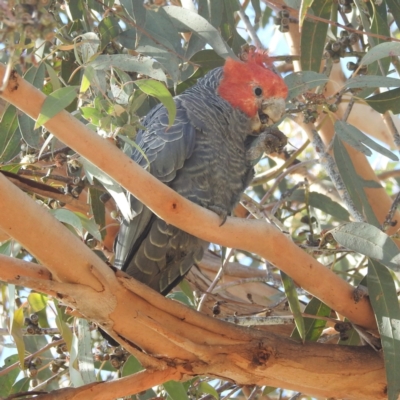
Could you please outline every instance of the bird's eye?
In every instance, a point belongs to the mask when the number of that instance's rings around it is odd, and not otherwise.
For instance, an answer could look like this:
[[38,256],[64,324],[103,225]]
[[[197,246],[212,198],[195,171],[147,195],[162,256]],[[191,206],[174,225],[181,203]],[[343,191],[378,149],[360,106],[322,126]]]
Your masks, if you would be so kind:
[[254,89],[254,94],[258,97],[260,97],[261,96],[263,92],[262,88],[258,87],[257,87],[255,88]]

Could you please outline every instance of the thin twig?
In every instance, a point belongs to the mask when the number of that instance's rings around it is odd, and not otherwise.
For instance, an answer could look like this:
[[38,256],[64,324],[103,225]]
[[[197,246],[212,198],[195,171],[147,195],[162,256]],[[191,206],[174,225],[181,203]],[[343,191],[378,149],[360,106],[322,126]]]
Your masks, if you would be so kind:
[[382,230],[385,231],[390,227],[397,225],[398,221],[396,220],[393,221],[394,216],[397,210],[397,208],[400,202],[400,191],[396,196],[396,197],[391,206],[389,212],[386,217],[382,225]]
[[254,28],[250,22],[248,17],[245,13],[243,9],[239,0],[237,0],[238,6],[239,7],[238,14],[243,22],[250,37],[258,49],[262,49],[264,48]]
[[261,205],[265,203],[268,198],[269,198],[279,185],[282,180],[283,180],[285,176],[300,168],[304,167],[304,166],[312,164],[317,162],[319,160],[308,160],[295,164],[288,168],[278,177],[277,177],[275,182],[263,197],[260,202]]
[[[59,345],[65,343],[65,339],[61,339],[59,340],[53,341],[49,343],[42,348],[28,356],[24,359],[25,362],[41,354],[51,348]],[[2,376],[7,375],[10,371],[20,367],[20,365],[19,361],[18,361],[5,368],[0,371],[0,376]]]
[[342,178],[337,168],[337,166],[333,158],[330,154],[326,152],[324,144],[318,133],[315,129],[311,129],[312,139],[312,143],[319,157],[321,163],[324,168],[325,169],[339,194],[342,200],[346,205],[349,211],[353,217],[356,221],[363,222],[364,218],[360,212],[357,209],[347,190]]
[[347,120],[352,109],[355,103],[355,98],[353,97],[352,96],[348,104],[345,112],[342,118],[342,121],[347,121]]

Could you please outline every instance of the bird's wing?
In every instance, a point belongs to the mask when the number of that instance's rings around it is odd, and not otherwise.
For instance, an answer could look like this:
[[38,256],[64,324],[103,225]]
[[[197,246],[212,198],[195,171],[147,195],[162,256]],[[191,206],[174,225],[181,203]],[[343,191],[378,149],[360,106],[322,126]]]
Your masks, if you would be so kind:
[[[173,181],[178,170],[182,168],[184,163],[192,154],[195,144],[196,129],[192,125],[178,96],[175,100],[177,108],[176,118],[172,126],[168,127],[168,112],[164,106],[158,105],[147,115],[142,124],[145,129],[139,131],[136,139],[139,149],[132,148],[131,158],[143,167],[149,166],[149,172],[158,179],[168,185]],[[156,217],[152,212],[137,199],[131,196],[131,205],[136,214],[132,221],[123,221],[115,245],[115,266],[127,270],[130,261],[142,242],[147,236]],[[156,234],[153,227],[152,236],[157,241]],[[160,241],[166,240],[160,234]]]

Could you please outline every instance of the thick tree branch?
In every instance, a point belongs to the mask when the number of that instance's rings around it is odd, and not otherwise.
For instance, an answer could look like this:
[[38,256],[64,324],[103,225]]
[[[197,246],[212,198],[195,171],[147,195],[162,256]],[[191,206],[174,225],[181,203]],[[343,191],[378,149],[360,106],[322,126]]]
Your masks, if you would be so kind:
[[[263,221],[252,221],[230,217],[222,227],[218,215],[183,198],[141,168],[116,148],[87,128],[76,119],[66,112],[62,111],[46,123],[46,128],[66,144],[105,171],[167,222],[203,239],[228,247],[241,249],[258,254],[289,274],[297,283],[356,324],[371,328],[375,328],[375,321],[369,302],[364,300],[356,304],[352,299],[353,287],[347,283],[299,248],[289,239],[275,228]],[[48,237],[47,248],[45,265],[49,267],[54,275],[64,274],[63,281],[84,283],[88,281],[97,290],[101,289],[99,283],[96,284],[89,270],[89,266],[96,266],[106,278],[107,285],[112,283],[111,271],[99,266],[99,259],[88,250],[88,258],[80,269],[70,268],[68,260],[86,260],[82,253],[76,249],[83,249],[82,243],[70,232],[66,232],[63,241],[56,237],[57,225],[51,224],[52,217],[43,209],[36,204],[27,204],[31,201],[27,196],[21,197],[19,191],[0,175],[0,184],[6,194],[0,198],[0,206],[10,211],[5,214],[0,222],[0,228],[21,242],[34,254],[42,247],[43,237]],[[32,117],[36,119],[45,98],[44,94],[13,73],[7,89],[3,92],[3,97]],[[0,65],[0,80],[4,73],[4,67]],[[45,234],[48,229],[55,229],[50,236]],[[34,221],[33,215],[39,216],[38,221]],[[60,258],[65,262],[61,264],[57,262]],[[44,254],[40,254],[39,259],[43,260]],[[17,206],[16,198],[22,202]],[[40,233],[36,235],[28,234],[33,232]],[[68,243],[64,249],[64,243]]]
[[[0,208],[8,211],[1,214],[0,228],[20,242],[51,271],[53,278],[69,284],[58,283],[56,296],[112,333],[120,335],[124,344],[134,343],[148,353],[136,352],[145,367],[167,369],[166,357],[188,375],[209,374],[233,380],[240,384],[270,385],[298,390],[320,396],[345,396],[349,398],[384,399],[385,378],[383,363],[378,354],[369,349],[311,343],[306,345],[259,330],[238,327],[198,313],[176,302],[167,299],[118,271],[116,275],[75,236],[49,214],[45,208],[38,205],[0,174]],[[262,221],[249,221],[231,218],[220,228],[219,219],[215,214],[184,199],[143,170],[117,149],[82,125],[66,112],[61,112],[45,126],[61,140],[101,168],[168,222],[206,240],[256,253],[270,261],[290,274],[298,283],[357,324],[374,329],[375,323],[369,303],[363,300],[356,304],[352,299],[353,288],[307,254],[276,229]],[[32,117],[37,117],[44,95],[13,74],[12,81],[3,96]],[[23,284],[29,287],[29,279],[25,278]],[[164,379],[174,379],[168,375]],[[0,66],[0,79],[3,72]]]
[[118,398],[127,396],[141,392],[147,389],[161,384],[168,380],[182,380],[182,374],[179,370],[170,367],[162,371],[142,371],[132,375],[116,380],[101,382],[96,382],[76,388],[67,388],[36,396],[35,399],[42,400],[85,400],[89,399],[94,400],[108,400],[112,398]]

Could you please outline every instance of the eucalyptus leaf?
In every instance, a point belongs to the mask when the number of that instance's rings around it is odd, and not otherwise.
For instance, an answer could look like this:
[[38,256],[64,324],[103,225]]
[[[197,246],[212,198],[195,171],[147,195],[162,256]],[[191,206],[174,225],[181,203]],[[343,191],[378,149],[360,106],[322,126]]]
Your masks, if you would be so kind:
[[163,383],[164,388],[172,400],[189,400],[189,398],[187,394],[187,392],[181,382],[173,381],[172,380],[167,382]]
[[145,79],[141,80],[136,80],[135,83],[138,87],[141,90],[145,93],[154,97],[161,101],[168,111],[169,119],[169,126],[171,126],[174,122],[176,114],[176,105],[174,100],[172,96],[166,87],[161,83],[154,80]]
[[93,182],[94,177],[100,182],[111,195],[115,201],[123,217],[129,222],[135,215],[131,208],[129,200],[129,196],[118,183],[97,167],[85,159],[81,158],[80,161],[83,164],[85,172],[90,182]]
[[230,57],[236,59],[236,56],[222,38],[218,30],[214,27],[205,19],[199,15],[182,7],[170,6],[162,7],[169,16],[170,16],[173,23],[180,32],[194,32],[192,33],[199,36],[203,39],[215,50],[217,54],[224,58]]
[[[92,351],[92,347],[91,334],[88,321],[82,318],[79,318],[77,324],[78,331],[76,336],[74,336],[74,342],[76,341],[77,356],[78,366],[79,366],[78,370],[84,384],[88,384],[96,381],[96,376],[95,372],[93,356]],[[74,363],[71,361],[70,365]]]
[[375,313],[382,344],[385,364],[385,368],[388,386],[387,391],[388,399],[393,400],[398,399],[400,392],[400,381],[398,378],[400,367],[400,310],[396,288],[390,273],[383,265],[376,261],[370,260],[368,266],[368,288],[370,300]]
[[368,65],[375,61],[379,60],[386,57],[400,56],[400,42],[385,42],[377,45],[370,49],[366,55],[362,58],[360,64],[363,65]]
[[297,331],[302,342],[304,342],[306,336],[305,323],[301,311],[300,303],[298,297],[295,285],[293,279],[291,278],[285,273],[281,270],[281,275],[282,281],[289,305],[290,309],[293,314]]
[[354,222],[350,223],[344,224],[330,231],[337,242],[346,248],[362,254],[381,262],[388,267],[399,273],[400,271],[400,252],[394,241],[385,233],[376,227],[367,223],[361,222]]
[[[11,393],[11,389],[20,372],[19,368],[15,368],[10,370],[6,375],[0,375],[0,384],[1,392],[2,396],[6,396]],[[4,359],[4,364],[0,368],[0,372],[15,363],[19,360],[18,354],[14,354],[9,356]]]
[[400,88],[391,90],[369,97],[365,100],[371,107],[377,111],[382,114],[389,110],[396,114],[400,114]]
[[[7,161],[17,154],[20,149],[20,142],[21,134],[20,130],[18,126],[17,109],[13,105],[9,105],[3,115],[0,122],[0,161]],[[18,145],[18,151],[14,155],[16,145]]]
[[45,63],[40,63],[37,67],[33,65],[28,70],[24,75],[24,79],[35,87],[40,90],[43,88],[46,68]]
[[[357,174],[352,161],[347,150],[337,135],[335,135],[333,142],[333,149],[335,161],[341,177],[352,200],[356,209],[365,216],[368,222],[376,226],[380,226],[380,224],[376,217],[367,197],[365,193],[364,187],[366,187],[370,184]],[[377,183],[374,182],[375,188]]]
[[[329,197],[323,194],[316,192],[309,192],[308,199],[309,205],[331,215],[341,221],[350,221],[350,215],[348,211],[342,206],[338,203],[334,201]],[[304,189],[298,189],[290,196],[290,200],[305,202],[305,193]]]
[[22,137],[29,146],[36,149],[40,149],[40,141],[42,132],[40,128],[34,129],[35,125],[35,121],[27,115],[20,112],[17,113],[18,120],[18,124]]
[[315,87],[323,85],[328,82],[329,79],[323,74],[318,73],[313,71],[307,71],[303,72],[295,72],[288,75],[284,78],[284,80],[289,89],[289,93],[287,99],[291,99],[295,98],[300,95]]
[[38,312],[46,308],[48,300],[47,296],[44,295],[40,293],[36,293],[32,292],[28,295],[27,301],[28,299],[29,304],[34,312]]
[[[310,318],[304,317],[305,335],[305,341],[311,341],[316,342],[320,337],[324,328],[325,328],[327,321],[324,319]],[[315,297],[313,297],[306,307],[304,313],[306,314],[323,317],[329,317],[331,312],[331,308],[326,305],[319,300]],[[298,339],[302,339],[297,328],[292,332],[291,338]]]
[[372,152],[370,148],[376,151],[394,161],[399,161],[398,157],[393,153],[377,143],[371,139],[357,128],[355,126],[351,125],[344,121],[339,120],[334,123],[335,131],[339,136],[343,140],[359,151],[367,155],[367,156],[371,156]]
[[89,64],[96,70],[108,70],[113,67],[116,67],[127,72],[134,72],[148,76],[154,79],[166,82],[167,79],[165,74],[162,69],[161,65],[157,62],[147,57],[141,57],[123,54],[119,54],[115,55],[101,55]]
[[383,87],[400,87],[400,79],[393,78],[389,77],[369,75],[365,76],[357,76],[346,81],[344,86],[349,89],[358,88],[363,88],[370,87],[368,88]]
[[[319,72],[321,67],[321,63],[329,25],[324,22],[305,19],[302,27],[300,43],[301,51],[300,60],[303,71],[312,71]],[[333,0],[314,0],[312,3],[312,14],[329,21],[333,2]],[[303,6],[304,0],[301,3]]]
[[302,0],[300,10],[300,17],[299,26],[302,27],[305,17],[313,3],[314,0]]
[[77,231],[80,236],[83,236],[83,226],[81,221],[79,217],[73,212],[69,210],[60,208],[60,209],[49,210],[50,213],[57,219],[61,222],[67,224],[71,226]]
[[45,100],[43,104],[39,115],[35,125],[35,130],[41,126],[61,111],[65,109],[72,101],[76,99],[79,88],[76,86],[68,86],[57,90],[50,94]]

